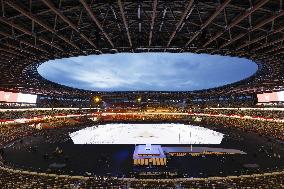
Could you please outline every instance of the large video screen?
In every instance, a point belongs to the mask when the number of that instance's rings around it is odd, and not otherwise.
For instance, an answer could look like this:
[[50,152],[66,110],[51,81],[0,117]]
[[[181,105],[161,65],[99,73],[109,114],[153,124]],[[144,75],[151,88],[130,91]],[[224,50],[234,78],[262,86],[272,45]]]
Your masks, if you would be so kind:
[[0,102],[13,102],[30,103],[36,103],[37,97],[37,95],[27,94],[20,93],[16,93],[10,92],[0,91]]
[[284,101],[284,91],[282,91],[278,92],[266,93],[261,94],[257,94],[258,102],[271,102]]

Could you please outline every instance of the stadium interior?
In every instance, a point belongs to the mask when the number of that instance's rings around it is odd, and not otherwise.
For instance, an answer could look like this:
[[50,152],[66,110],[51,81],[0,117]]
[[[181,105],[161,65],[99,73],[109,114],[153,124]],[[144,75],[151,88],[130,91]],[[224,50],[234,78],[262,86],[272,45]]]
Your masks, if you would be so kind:
[[[21,188],[69,188],[73,189],[94,188],[226,188],[284,188],[284,4],[284,0],[142,0],[136,1],[124,0],[1,0],[0,7],[0,188],[6,189]],[[258,70],[252,76],[230,84],[209,89],[190,91],[94,91],[69,87],[47,80],[38,73],[38,66],[49,60],[80,56],[125,53],[189,53],[218,55],[247,58],[257,64]],[[160,136],[168,137],[165,142],[158,142]]]

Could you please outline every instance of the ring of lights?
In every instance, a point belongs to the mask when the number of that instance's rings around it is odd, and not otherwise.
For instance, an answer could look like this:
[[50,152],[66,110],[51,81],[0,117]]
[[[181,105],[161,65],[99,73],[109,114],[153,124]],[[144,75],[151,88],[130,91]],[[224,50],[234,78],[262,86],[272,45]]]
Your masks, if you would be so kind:
[[[257,73],[251,77],[242,81],[225,86],[212,89],[183,93],[176,92],[170,94],[187,95],[198,95],[202,96],[215,95],[250,94],[258,92],[277,90],[283,89],[283,45],[283,20],[284,13],[278,1],[259,0],[252,5],[248,3],[235,2],[228,0],[221,3],[209,1],[192,1],[182,2],[178,0],[167,2],[157,2],[147,1],[142,4],[143,11],[139,11],[139,17],[137,17],[136,4],[131,1],[120,1],[109,4],[102,1],[97,3],[95,7],[85,0],[75,1],[69,1],[58,8],[58,5],[48,0],[44,1],[31,2],[32,11],[28,12],[29,5],[20,3],[16,1],[4,1],[5,7],[3,8],[5,16],[0,19],[2,42],[0,51],[1,75],[0,86],[1,90],[20,91],[24,92],[54,95],[68,95],[87,96],[95,94],[112,95],[112,93],[100,93],[75,89],[50,82],[40,76],[37,72],[37,66],[43,62],[51,59],[92,54],[128,52],[185,52],[217,54],[250,58],[260,66]],[[112,11],[110,15],[104,14],[110,7]],[[78,25],[73,24],[77,19],[81,19]],[[142,94],[139,92],[130,93],[136,96]],[[175,8],[174,12],[170,13],[169,8]],[[82,11],[81,18],[77,15]],[[201,18],[198,12],[202,12]],[[153,94],[158,92],[148,92]]]

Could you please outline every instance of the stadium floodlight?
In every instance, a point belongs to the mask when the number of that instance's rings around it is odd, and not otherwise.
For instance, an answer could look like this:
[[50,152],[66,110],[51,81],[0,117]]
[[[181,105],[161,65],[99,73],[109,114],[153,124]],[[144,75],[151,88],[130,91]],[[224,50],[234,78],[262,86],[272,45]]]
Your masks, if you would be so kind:
[[97,96],[95,97],[94,98],[95,103],[99,103],[101,100],[101,98]]

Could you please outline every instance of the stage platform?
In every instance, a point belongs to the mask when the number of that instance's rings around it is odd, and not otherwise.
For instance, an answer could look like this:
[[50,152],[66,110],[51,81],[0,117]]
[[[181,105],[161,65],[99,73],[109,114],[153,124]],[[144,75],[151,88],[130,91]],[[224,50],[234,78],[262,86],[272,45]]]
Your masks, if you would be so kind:
[[163,150],[165,154],[167,154],[171,156],[182,156],[189,155],[193,156],[200,155],[217,155],[242,154],[246,154],[246,153],[240,150],[234,149],[217,148],[209,147],[194,147],[190,146],[192,147],[162,147]]
[[166,156],[161,146],[162,145],[152,145],[149,144],[145,145],[139,145],[135,146],[135,149],[133,155],[133,161],[134,165],[166,165]]
[[191,156],[212,155],[225,155],[242,154],[246,154],[246,153],[240,150],[234,149],[216,148],[208,147],[191,147],[193,146],[187,147],[163,147],[160,145],[152,145],[149,144],[145,145],[139,145],[135,146],[135,149],[133,155],[133,161],[134,165],[166,165],[167,163],[167,156],[165,155],[172,156]]

